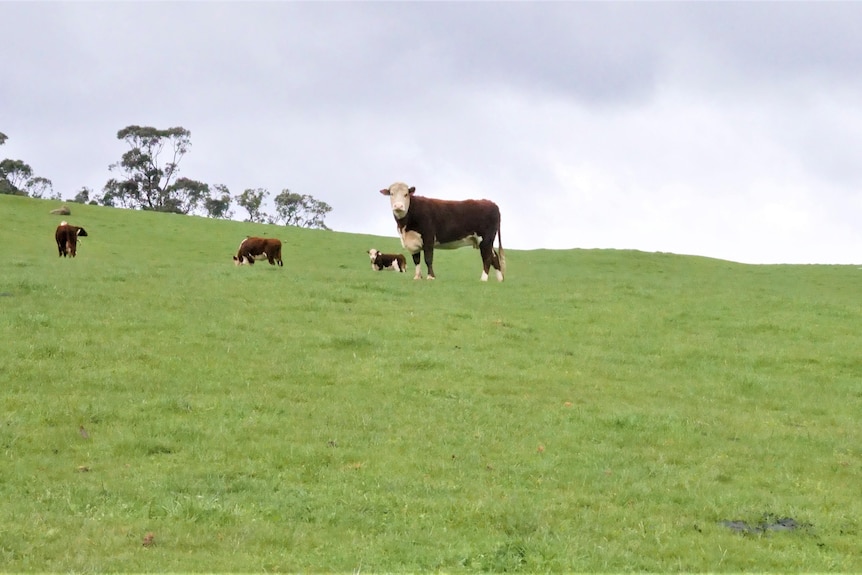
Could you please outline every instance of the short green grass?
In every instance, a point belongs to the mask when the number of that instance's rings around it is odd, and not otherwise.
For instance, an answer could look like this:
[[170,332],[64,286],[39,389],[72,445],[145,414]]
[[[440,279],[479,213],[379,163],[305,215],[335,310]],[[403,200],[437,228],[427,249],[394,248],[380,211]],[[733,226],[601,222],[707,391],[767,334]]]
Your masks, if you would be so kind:
[[[316,572],[861,571],[862,377],[862,270],[855,266],[753,266],[696,257],[603,250],[507,251],[508,281],[480,283],[479,254],[469,249],[437,253],[437,281],[413,281],[410,274],[371,271],[365,250],[400,251],[395,239],[74,205],[69,221],[88,230],[75,260],[58,258],[53,239],[56,203],[0,195],[0,457],[0,566],[7,571],[273,571]],[[231,258],[240,240],[250,234],[281,237],[285,267],[234,267]],[[795,531],[740,534],[720,524],[724,520],[759,521],[763,516],[791,517],[806,526]]]

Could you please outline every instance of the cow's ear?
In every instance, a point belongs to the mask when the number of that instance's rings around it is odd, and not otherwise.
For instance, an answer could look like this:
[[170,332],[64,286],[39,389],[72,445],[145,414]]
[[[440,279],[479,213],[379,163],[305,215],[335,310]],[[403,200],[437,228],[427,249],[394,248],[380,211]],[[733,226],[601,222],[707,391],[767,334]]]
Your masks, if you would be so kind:
[[411,187],[408,189],[408,193],[412,195],[415,191],[415,187]]
[[386,195],[390,195],[390,190],[388,189],[381,189],[380,192],[381,194]]

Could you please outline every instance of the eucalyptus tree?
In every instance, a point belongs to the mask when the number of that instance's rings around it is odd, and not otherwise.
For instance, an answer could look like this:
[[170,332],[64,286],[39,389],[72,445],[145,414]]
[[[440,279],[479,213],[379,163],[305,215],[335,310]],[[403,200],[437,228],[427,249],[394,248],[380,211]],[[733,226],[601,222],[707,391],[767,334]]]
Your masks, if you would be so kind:
[[25,189],[27,181],[34,175],[31,166],[21,160],[4,159],[0,161],[0,193],[15,195],[28,195]]
[[36,176],[28,179],[24,186],[26,193],[31,197],[35,198],[56,199],[60,199],[59,194],[53,191],[53,184],[51,180],[40,176]]
[[229,189],[224,184],[215,184],[212,193],[204,202],[204,208],[208,217],[215,218],[230,219],[233,215],[233,211],[230,209],[233,202]]
[[[117,177],[109,179],[103,190],[102,203],[150,210],[189,213],[202,206],[209,193],[208,185],[188,178],[178,178],[179,164],[191,147],[191,134],[189,130],[179,127],[164,129],[131,125],[117,132],[117,139],[124,141],[129,147],[119,162],[109,165],[109,171],[116,173]],[[161,158],[164,152],[168,158]]]
[[329,229],[324,222],[325,215],[333,209],[326,203],[316,199],[310,195],[293,193],[289,189],[285,189],[274,198],[277,216],[276,221],[280,221],[287,225],[301,227],[323,229]]
[[[91,202],[92,191],[89,187],[83,186],[77,193],[74,198],[68,201],[75,203],[86,204]],[[95,199],[92,200],[95,204]]]
[[263,200],[270,194],[267,190],[263,188],[252,189],[250,188],[243,191],[236,199],[237,204],[248,212],[249,216],[248,221],[262,223],[267,221],[267,216],[262,210],[262,206]]
[[[0,163],[0,194],[20,195],[41,198],[48,196],[59,199],[59,195],[53,194],[53,185],[50,179],[35,175],[30,165],[21,160],[3,159]],[[0,131],[0,145],[4,145],[9,137]]]
[[31,166],[22,160],[4,159],[0,162],[0,194],[28,196],[35,198],[45,198],[58,199],[58,195],[53,192],[53,185],[50,179],[40,176],[35,176]]

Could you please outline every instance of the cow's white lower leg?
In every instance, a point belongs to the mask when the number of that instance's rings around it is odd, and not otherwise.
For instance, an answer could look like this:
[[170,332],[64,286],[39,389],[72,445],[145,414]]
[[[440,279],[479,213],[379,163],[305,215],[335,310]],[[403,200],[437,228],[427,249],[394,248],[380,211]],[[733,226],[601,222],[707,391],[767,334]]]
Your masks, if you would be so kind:
[[496,272],[497,280],[501,282],[505,279],[501,270],[496,270]]
[[489,277],[487,272],[483,270],[481,277],[481,281],[485,282],[488,280],[488,276]]
[[421,265],[417,264],[415,268],[414,280],[415,279],[422,279],[421,269]]

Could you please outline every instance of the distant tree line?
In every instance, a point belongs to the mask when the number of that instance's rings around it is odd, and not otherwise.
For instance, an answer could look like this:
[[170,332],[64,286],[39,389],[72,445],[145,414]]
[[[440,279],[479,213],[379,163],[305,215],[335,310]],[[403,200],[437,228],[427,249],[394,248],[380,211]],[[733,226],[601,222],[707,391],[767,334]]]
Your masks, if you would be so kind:
[[[161,129],[131,125],[119,131],[117,137],[129,146],[118,162],[109,165],[108,170],[115,175],[107,181],[100,194],[84,186],[69,202],[196,215],[228,219],[234,217],[233,206],[237,205],[249,213],[246,221],[322,229],[329,229],[323,221],[332,208],[326,203],[306,194],[298,194],[286,189],[272,198],[275,209],[274,214],[264,212],[264,202],[271,194],[264,188],[247,189],[234,197],[224,184],[210,185],[197,180],[179,176],[179,164],[191,148],[191,133],[183,127]],[[46,178],[34,175],[32,168],[21,160],[0,160],[0,193],[60,200],[61,196],[53,190],[52,182]],[[7,136],[0,131],[0,146],[6,142]]]
[[[0,161],[0,194],[19,195],[37,198],[60,199],[59,194],[53,192],[53,185],[50,179],[34,175],[31,166],[20,160],[4,159]],[[0,146],[4,145],[8,138],[4,133],[0,132]]]

